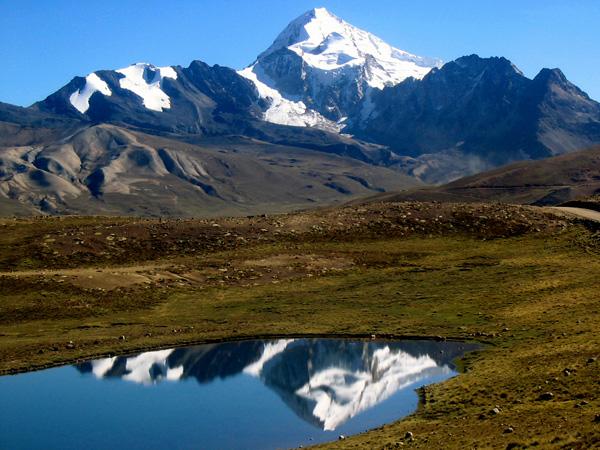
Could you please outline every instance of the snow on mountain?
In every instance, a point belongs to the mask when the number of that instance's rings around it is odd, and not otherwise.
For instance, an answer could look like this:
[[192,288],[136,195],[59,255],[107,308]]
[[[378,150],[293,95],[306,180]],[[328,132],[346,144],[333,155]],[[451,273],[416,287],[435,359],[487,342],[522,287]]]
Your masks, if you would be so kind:
[[100,92],[107,96],[113,95],[106,82],[101,79],[96,73],[92,73],[85,77],[86,82],[84,87],[72,93],[69,99],[71,103],[77,110],[83,114],[89,109],[89,101],[92,95],[96,92]]
[[264,112],[263,119],[268,122],[293,126],[301,126],[314,127],[334,131],[340,131],[341,126],[335,122],[324,117],[316,111],[309,109],[301,99],[297,98],[293,100],[285,97],[276,89],[272,87],[273,83],[269,81],[262,80],[268,80],[268,76],[263,74],[259,77],[256,73],[261,73],[260,67],[249,67],[237,73],[254,82],[261,98],[268,99],[269,105],[268,109]]
[[[114,71],[124,76],[119,81],[119,85],[122,89],[131,91],[142,99],[143,104],[147,109],[160,112],[171,107],[170,98],[162,89],[163,82],[164,78],[177,79],[177,72],[171,67],[156,67],[150,64],[144,63],[137,63],[130,66]],[[89,101],[91,97],[96,91],[110,97],[112,93],[106,81],[102,80],[97,73],[91,73],[85,77],[86,83],[83,88],[77,90],[72,93],[69,98],[70,103],[82,114],[86,113],[89,108]]]
[[365,95],[369,89],[379,89],[399,83],[409,77],[421,79],[433,68],[442,65],[440,60],[417,56],[391,46],[379,38],[344,21],[323,8],[316,8],[302,15],[289,24],[266,51],[262,53],[252,65],[238,73],[254,82],[260,94],[270,105],[264,115],[265,120],[280,124],[314,126],[322,128],[339,130],[343,125],[344,119]]
[[[338,132],[346,125],[345,119],[356,113],[358,105],[370,89],[377,89],[396,84],[409,77],[422,78],[431,68],[441,64],[438,60],[423,58],[393,47],[371,34],[351,25],[321,7],[307,12],[290,23],[267,50],[260,55],[252,65],[237,73],[252,82],[261,98],[266,100],[266,107],[262,104],[264,120],[274,123],[305,127],[313,127]],[[129,97],[120,98],[121,90],[130,91],[140,98],[145,109],[158,112],[172,109],[171,99],[164,89],[165,79],[177,80],[180,74],[184,79],[192,73],[177,72],[173,67],[159,67],[146,63],[138,63],[113,71],[100,71],[89,74],[85,79],[85,84],[82,88],[79,80],[66,93],[66,98],[79,113],[90,115],[90,99],[97,92],[117,99],[108,103],[124,106]],[[91,116],[96,119],[108,110],[104,107],[97,111],[92,111]],[[188,85],[185,81],[177,85],[184,93]]]
[[357,28],[334,15],[324,8],[316,8],[306,13],[290,23],[274,42],[260,57],[265,57],[284,47],[292,51],[302,58],[307,65],[326,71],[336,70],[348,66],[369,66],[366,78],[369,85],[380,89],[387,85],[396,84],[409,77],[421,79],[433,68],[442,64],[439,60],[420,57],[391,46],[369,32]]
[[142,98],[144,106],[148,109],[160,112],[171,107],[169,96],[162,90],[163,79],[168,78],[177,79],[177,74],[172,67],[156,67],[150,64],[144,63],[138,63],[125,68],[115,71],[125,76],[119,80],[121,88],[132,91]]

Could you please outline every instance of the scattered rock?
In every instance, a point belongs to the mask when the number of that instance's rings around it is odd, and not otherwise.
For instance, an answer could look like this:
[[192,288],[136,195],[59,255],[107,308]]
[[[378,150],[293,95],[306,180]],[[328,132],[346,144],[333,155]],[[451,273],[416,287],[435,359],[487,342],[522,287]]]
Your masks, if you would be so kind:
[[69,349],[74,349],[75,347],[75,345],[73,341],[69,341],[66,345],[66,348]]
[[412,432],[409,431],[405,433],[404,439],[407,441],[412,442],[414,440],[414,436]]
[[119,340],[125,341],[126,339],[127,338],[123,335],[122,334],[119,338]]
[[342,440],[346,439],[345,435],[339,435],[338,438],[338,440]]
[[514,428],[510,426],[506,428],[503,433],[506,434],[512,433],[514,432]]
[[551,400],[554,398],[554,394],[551,392],[544,392],[546,393],[542,393],[538,398],[538,400],[547,401],[547,400]]
[[596,362],[597,358],[596,357],[592,357],[587,360],[587,364],[591,364],[595,362]]
[[493,408],[490,412],[492,415],[496,415],[500,414],[501,410],[498,406],[497,406]]

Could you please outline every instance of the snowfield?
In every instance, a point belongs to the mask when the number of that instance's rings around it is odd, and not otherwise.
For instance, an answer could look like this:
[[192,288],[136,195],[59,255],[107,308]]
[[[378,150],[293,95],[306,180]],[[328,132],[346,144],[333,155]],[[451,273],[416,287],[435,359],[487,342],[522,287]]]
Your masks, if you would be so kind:
[[165,78],[177,79],[177,74],[172,67],[156,67],[150,64],[144,63],[137,63],[126,68],[115,71],[124,75],[119,81],[121,88],[132,91],[137,95],[142,98],[144,106],[148,109],[155,111],[161,112],[165,109],[170,109],[171,105],[169,96],[162,90],[162,83]]
[[285,47],[297,54],[310,66],[325,71],[332,71],[348,66],[368,66],[369,70],[365,79],[371,87],[381,89],[387,85],[394,85],[409,77],[421,79],[433,68],[442,65],[440,60],[421,57],[393,47],[371,33],[357,28],[334,15],[324,8],[316,8],[295,20],[281,33],[269,49],[263,53],[263,57]]
[[83,88],[72,93],[70,97],[70,101],[74,108],[76,108],[80,113],[84,114],[89,108],[89,101],[92,95],[96,92],[100,92],[107,96],[111,96],[112,93],[106,82],[101,79],[94,72],[86,76],[86,83]]
[[[156,67],[147,63],[137,63],[128,67],[116,70],[116,72],[124,76],[119,80],[119,84],[122,89],[128,90],[134,93],[142,99],[143,104],[147,109],[159,112],[170,109],[171,105],[169,96],[162,90],[162,86],[164,78],[177,79],[177,72],[171,67]],[[112,93],[107,83],[98,76],[97,73],[92,73],[86,76],[86,83],[83,88],[72,93],[70,97],[70,103],[82,114],[86,113],[89,108],[89,102],[91,97],[96,91],[110,97]]]
[[302,100],[298,99],[293,100],[285,97],[276,89],[270,86],[273,84],[270,80],[266,82],[262,81],[268,79],[267,75],[262,74],[260,78],[256,74],[261,72],[260,67],[252,66],[238,72],[238,73],[253,82],[257,89],[261,98],[266,99],[269,103],[268,109],[264,112],[263,119],[268,122],[285,125],[315,127],[332,131],[339,132],[341,127],[334,122],[324,117],[316,111],[308,108]]

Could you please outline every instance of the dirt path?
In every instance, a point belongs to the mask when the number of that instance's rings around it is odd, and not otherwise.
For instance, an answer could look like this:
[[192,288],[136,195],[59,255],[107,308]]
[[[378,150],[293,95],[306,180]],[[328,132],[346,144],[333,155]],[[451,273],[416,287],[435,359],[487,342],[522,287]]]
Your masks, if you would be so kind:
[[140,265],[125,267],[91,268],[74,269],[38,270],[12,271],[0,272],[0,276],[20,278],[29,277],[37,277],[50,278],[60,281],[68,282],[77,286],[87,288],[100,288],[110,290],[119,287],[126,287],[142,283],[150,283],[162,280],[181,278],[168,270],[169,265],[165,264],[152,264],[148,265]]
[[600,212],[588,209],[583,208],[571,207],[551,207],[550,209],[556,211],[560,211],[570,215],[574,215],[578,217],[596,221],[600,222]]

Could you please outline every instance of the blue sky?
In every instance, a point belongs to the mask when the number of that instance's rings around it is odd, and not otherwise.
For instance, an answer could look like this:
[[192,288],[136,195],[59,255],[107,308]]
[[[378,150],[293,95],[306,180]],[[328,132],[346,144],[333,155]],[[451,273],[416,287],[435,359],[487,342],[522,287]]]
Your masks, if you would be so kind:
[[100,69],[118,68],[140,61],[161,65],[187,65],[194,59],[241,69],[270,44],[287,23],[308,9],[323,6],[350,23],[374,33],[396,47],[424,56],[438,57],[448,61],[467,54],[476,53],[482,56],[506,56],[532,78],[542,67],[560,67],[567,77],[594,98],[600,101],[600,0],[430,0],[425,2],[396,0],[160,0],[78,0],[0,0],[0,101],[23,105],[42,99],[65,84],[74,76]]

